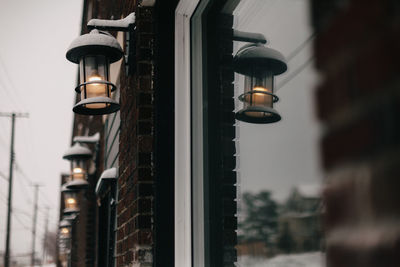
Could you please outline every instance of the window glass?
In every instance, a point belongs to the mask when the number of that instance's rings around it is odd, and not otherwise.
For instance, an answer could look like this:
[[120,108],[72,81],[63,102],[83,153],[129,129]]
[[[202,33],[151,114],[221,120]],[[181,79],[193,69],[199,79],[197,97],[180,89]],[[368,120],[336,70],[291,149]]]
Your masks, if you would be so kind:
[[[235,23],[234,28],[241,31],[260,33],[264,34],[268,41],[267,47],[280,51],[287,58],[288,70],[283,74],[275,77],[275,92],[281,100],[273,105],[283,119],[277,123],[265,124],[251,124],[237,121],[237,133],[238,213],[238,266],[293,267],[302,266],[317,267],[324,266],[323,239],[321,220],[323,209],[320,196],[322,180],[318,151],[318,141],[321,128],[317,121],[314,106],[314,89],[318,81],[318,76],[313,64],[312,45],[314,34],[309,24],[309,3],[305,0],[242,0],[234,12]],[[236,98],[244,92],[245,77],[235,73],[235,92]],[[234,42],[234,54],[246,43]],[[236,100],[236,111],[243,109],[243,103]]]

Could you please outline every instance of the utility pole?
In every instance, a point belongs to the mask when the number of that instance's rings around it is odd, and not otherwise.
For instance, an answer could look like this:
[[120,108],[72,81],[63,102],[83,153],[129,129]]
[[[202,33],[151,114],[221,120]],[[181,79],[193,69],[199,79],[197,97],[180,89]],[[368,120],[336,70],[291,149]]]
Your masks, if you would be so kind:
[[32,234],[32,243],[31,262],[31,267],[33,267],[35,264],[35,249],[36,231],[37,214],[38,206],[38,193],[39,187],[42,185],[37,184],[33,184],[34,190],[35,190],[34,197],[34,213],[33,217]]
[[46,264],[45,263],[46,255],[46,246],[48,235],[48,229],[49,213],[49,207],[46,207],[46,211],[45,228],[43,244],[43,248],[42,265]]
[[10,113],[0,112],[0,117],[11,117],[11,133],[10,156],[9,175],[8,198],[7,220],[6,241],[4,261],[4,267],[9,267],[10,261],[10,240],[11,228],[12,196],[12,189],[13,173],[14,157],[15,159],[14,146],[15,124],[15,119],[19,117],[20,118],[26,118],[30,115],[26,113],[14,113],[16,112]]

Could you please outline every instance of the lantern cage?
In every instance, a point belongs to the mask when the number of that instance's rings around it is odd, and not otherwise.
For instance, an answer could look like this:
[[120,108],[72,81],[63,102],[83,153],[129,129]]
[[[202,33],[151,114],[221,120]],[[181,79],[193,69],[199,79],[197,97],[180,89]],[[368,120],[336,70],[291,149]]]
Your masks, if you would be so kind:
[[87,179],[87,174],[89,169],[90,161],[92,157],[92,153],[90,149],[76,142],[72,147],[67,150],[62,158],[70,161],[71,165],[70,181],[66,184],[69,189],[79,189],[88,188],[89,184],[86,179]]
[[113,99],[111,93],[116,90],[116,86],[109,81],[110,77],[109,72],[110,68],[110,64],[115,62],[121,59],[123,55],[123,51],[119,43],[112,35],[107,32],[94,29],[90,33],[82,35],[75,39],[71,44],[67,52],[66,56],[68,60],[79,65],[79,77],[80,84],[74,89],[80,96],[80,101],[74,106],[73,111],[76,113],[86,115],[99,115],[112,113],[118,111],[120,107],[118,103]]
[[65,185],[62,190],[63,195],[64,199],[64,204],[65,208],[63,211],[63,212],[65,215],[74,214],[78,213],[80,210],[79,211],[78,194],[78,190],[68,189]]
[[59,259],[61,263],[67,263],[68,261],[69,255],[71,251],[71,239],[63,239],[59,238],[58,241],[58,253]]
[[87,159],[74,159],[72,160],[71,161],[71,181],[82,180],[86,182],[88,168],[89,166],[89,160]]
[[68,256],[70,252],[69,249],[61,247],[59,247],[58,258],[61,263],[61,265],[66,267],[68,266]]
[[245,76],[244,89],[244,93],[239,96],[239,100],[244,103],[243,109],[236,113],[236,119],[246,122],[253,123],[272,123],[281,120],[279,113],[272,107],[279,99],[274,93],[274,76],[284,72],[288,69],[283,56],[280,52],[266,47],[260,44],[250,44],[241,48],[236,55],[233,62],[235,72]]

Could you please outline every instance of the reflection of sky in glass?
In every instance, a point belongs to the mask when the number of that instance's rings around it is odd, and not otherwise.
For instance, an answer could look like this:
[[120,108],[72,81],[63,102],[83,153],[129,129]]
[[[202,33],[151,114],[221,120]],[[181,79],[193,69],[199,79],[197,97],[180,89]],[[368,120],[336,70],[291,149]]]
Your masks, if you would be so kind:
[[[235,29],[243,31],[261,33],[265,35],[268,41],[268,46],[281,52],[288,60],[288,71],[276,77],[275,84],[275,91],[280,100],[273,106],[283,118],[279,123],[259,125],[237,122],[237,166],[239,178],[238,227],[238,266],[265,267],[323,267],[324,254],[320,252],[322,235],[319,217],[321,206],[319,197],[320,185],[322,181],[318,150],[320,127],[315,117],[314,102],[314,89],[318,82],[318,77],[313,65],[309,64],[289,81],[287,79],[312,57],[312,40],[305,45],[296,56],[292,57],[293,53],[313,35],[309,22],[308,1],[296,0],[242,0],[235,12]],[[243,93],[244,77],[235,73],[235,97]],[[245,43],[235,43],[235,52]],[[236,100],[236,110],[241,109],[243,105]],[[280,87],[284,80],[284,85]]]
[[[274,124],[256,125],[240,122],[237,131],[238,141],[237,146],[238,156],[238,168],[240,188],[242,193],[247,191],[256,192],[263,190],[272,190],[273,198],[280,201],[284,200],[295,186],[310,186],[320,184],[321,180],[321,171],[319,166],[318,141],[320,129],[315,117],[314,102],[314,90],[318,77],[311,64],[281,88],[276,88],[280,101],[273,107],[282,115],[282,121]],[[286,57],[291,53],[312,35],[312,30],[309,25],[309,10],[308,1],[290,0],[283,1],[277,0],[249,0],[241,2],[235,11],[235,29],[245,31],[263,33],[268,41],[268,46],[279,51]],[[288,71],[275,79],[276,86],[311,57],[312,42],[309,42],[301,52],[288,62]],[[243,76],[235,74],[235,89],[236,97],[243,92]],[[236,43],[235,51],[245,43]],[[236,101],[236,109],[240,109],[242,104]]]

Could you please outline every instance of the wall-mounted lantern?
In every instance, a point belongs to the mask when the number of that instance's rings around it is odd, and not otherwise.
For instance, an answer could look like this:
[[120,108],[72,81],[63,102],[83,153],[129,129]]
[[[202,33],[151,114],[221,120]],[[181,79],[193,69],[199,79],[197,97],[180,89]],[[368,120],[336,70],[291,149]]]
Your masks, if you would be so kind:
[[66,151],[63,156],[63,159],[69,160],[71,163],[71,175],[70,173],[71,180],[67,184],[68,189],[82,189],[88,187],[89,185],[87,181],[87,175],[91,158],[92,158],[92,153],[90,149],[84,146],[79,143],[76,143]]
[[59,234],[60,239],[67,239],[71,238],[71,236],[72,224],[67,220],[62,220],[59,225]]
[[238,51],[233,60],[233,65],[234,71],[245,76],[244,89],[244,93],[239,96],[239,100],[244,103],[244,107],[236,113],[236,119],[246,122],[260,124],[271,123],[279,121],[281,117],[277,111],[273,108],[273,104],[280,99],[274,93],[274,76],[284,73],[288,69],[284,57],[281,53],[273,49],[264,46],[262,43],[266,43],[265,37],[260,34],[245,33],[234,30],[234,40],[239,41],[253,42],[244,46]]
[[59,227],[58,238],[58,252],[59,252],[58,256],[60,263],[61,261],[62,266],[67,266],[69,258],[71,246],[71,238],[72,224],[67,220],[63,219],[60,223]]
[[64,204],[65,208],[63,211],[64,214],[67,215],[71,214],[75,214],[79,213],[78,193],[78,191],[76,190],[70,189],[68,188],[64,185],[62,188],[61,192],[63,193],[64,200]]
[[[112,98],[111,93],[116,90],[116,86],[110,82],[110,64],[120,60],[124,54],[120,45],[116,39],[110,34],[103,30],[110,30],[125,31],[131,33],[133,32],[135,20],[135,12],[123,19],[114,21],[93,19],[88,24],[88,28],[94,28],[90,33],[77,37],[71,44],[66,54],[66,58],[70,61],[79,65],[80,70],[79,75],[80,79],[79,84],[75,89],[80,96],[80,101],[74,106],[73,111],[76,113],[86,115],[99,115],[112,113],[118,111],[120,107],[118,102]],[[129,53],[129,47],[127,46],[128,55],[125,63],[131,62],[128,57],[133,53]],[[131,40],[134,34],[130,34],[127,39]]]

